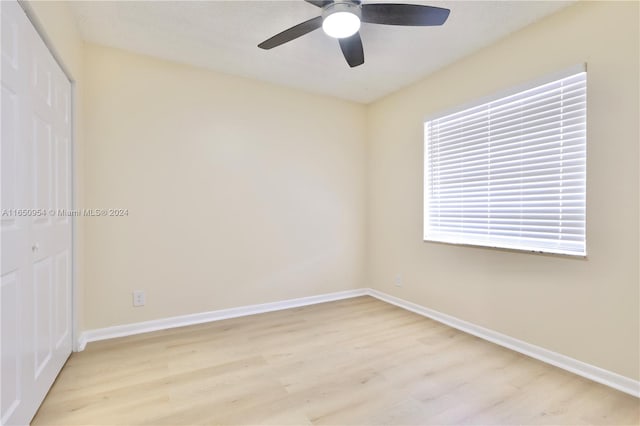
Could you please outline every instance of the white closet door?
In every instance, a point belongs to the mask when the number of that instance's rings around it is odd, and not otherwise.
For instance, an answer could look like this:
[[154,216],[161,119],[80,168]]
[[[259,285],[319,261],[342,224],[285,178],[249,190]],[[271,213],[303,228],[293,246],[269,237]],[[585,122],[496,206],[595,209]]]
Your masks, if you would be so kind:
[[16,1],[2,1],[0,7],[2,23],[2,82],[1,204],[1,301],[0,305],[1,331],[1,424],[25,424],[30,421],[71,352],[71,222],[69,217],[57,215],[59,209],[69,209],[71,205],[71,130],[70,119],[71,85]]

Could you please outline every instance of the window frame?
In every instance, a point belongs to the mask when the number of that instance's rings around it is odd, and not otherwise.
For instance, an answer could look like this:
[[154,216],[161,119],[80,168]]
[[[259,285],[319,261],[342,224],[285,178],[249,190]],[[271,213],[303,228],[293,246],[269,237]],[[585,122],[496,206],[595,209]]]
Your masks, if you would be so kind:
[[[470,102],[465,103],[425,116],[423,120],[423,237],[423,242],[491,249],[521,253],[528,253],[572,258],[577,259],[584,259],[588,258],[587,229],[588,216],[587,205],[588,158],[585,157],[585,170],[584,185],[585,189],[584,232],[584,253],[574,253],[562,250],[544,249],[536,249],[496,244],[490,241],[485,244],[469,241],[453,242],[427,237],[429,213],[429,204],[428,189],[430,189],[427,139],[426,130],[429,122],[435,120],[508,97],[513,96],[525,91],[569,77],[576,74],[587,72],[587,63],[580,63],[557,72],[551,73],[523,84],[518,85],[498,91]],[[585,130],[585,155],[588,150],[588,126]],[[588,109],[588,79],[585,83],[587,92],[586,104]],[[584,113],[588,124],[588,112]]]

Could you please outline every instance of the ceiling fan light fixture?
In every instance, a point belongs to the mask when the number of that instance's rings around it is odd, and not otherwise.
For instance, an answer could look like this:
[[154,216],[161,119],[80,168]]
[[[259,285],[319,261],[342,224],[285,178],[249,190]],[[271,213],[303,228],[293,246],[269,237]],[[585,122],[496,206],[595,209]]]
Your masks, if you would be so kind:
[[413,4],[380,3],[376,2],[362,4],[362,0],[304,0],[309,4],[322,9],[322,14],[302,22],[287,29],[258,44],[259,48],[268,50],[296,39],[323,27],[325,33],[331,37],[338,39],[338,43],[346,61],[351,68],[364,64],[364,52],[362,40],[359,33],[361,23],[403,26],[436,26],[443,25],[449,16],[450,10],[444,8]]
[[322,27],[325,33],[331,37],[336,38],[344,38],[349,37],[357,33],[360,28],[361,23],[360,18],[360,9],[357,5],[349,3],[335,3],[326,8],[323,14],[323,20]]

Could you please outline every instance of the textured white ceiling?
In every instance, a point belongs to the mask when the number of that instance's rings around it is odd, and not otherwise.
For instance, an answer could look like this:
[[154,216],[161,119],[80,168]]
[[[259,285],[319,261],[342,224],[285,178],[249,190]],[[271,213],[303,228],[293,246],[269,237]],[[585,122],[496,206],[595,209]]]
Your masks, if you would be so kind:
[[320,9],[301,0],[289,1],[236,1],[150,1],[70,2],[83,38],[91,42],[310,91],[365,103],[378,99],[527,25],[568,5],[572,1],[388,1],[432,5],[452,9],[448,21],[442,27],[404,27],[363,24],[361,31],[365,54],[365,64],[351,70],[346,63],[336,40],[325,35],[321,29],[268,51],[257,48],[258,43],[289,27],[320,14]]

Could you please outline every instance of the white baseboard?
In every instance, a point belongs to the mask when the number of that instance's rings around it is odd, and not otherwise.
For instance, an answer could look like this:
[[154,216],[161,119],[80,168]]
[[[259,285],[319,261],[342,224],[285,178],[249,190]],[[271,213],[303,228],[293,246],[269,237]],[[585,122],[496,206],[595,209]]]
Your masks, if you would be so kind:
[[77,342],[77,351],[83,351],[87,343],[97,341],[167,329],[287,309],[367,295],[437,321],[462,331],[560,368],[586,378],[640,398],[640,382],[621,375],[517,339],[451,316],[387,294],[374,289],[363,288],[339,292],[274,302],[173,317],[85,331],[80,336]]
[[156,331],[204,323],[286,309],[367,295],[367,289],[355,289],[338,292],[268,303],[252,305],[166,318],[103,328],[84,331],[79,337],[77,343],[77,350],[81,351],[85,349],[87,343],[97,341]]
[[367,294],[383,301],[432,319],[441,323],[499,345],[552,365],[634,396],[640,398],[640,382],[621,375],[586,363],[503,334],[413,303],[373,289],[368,289]]

